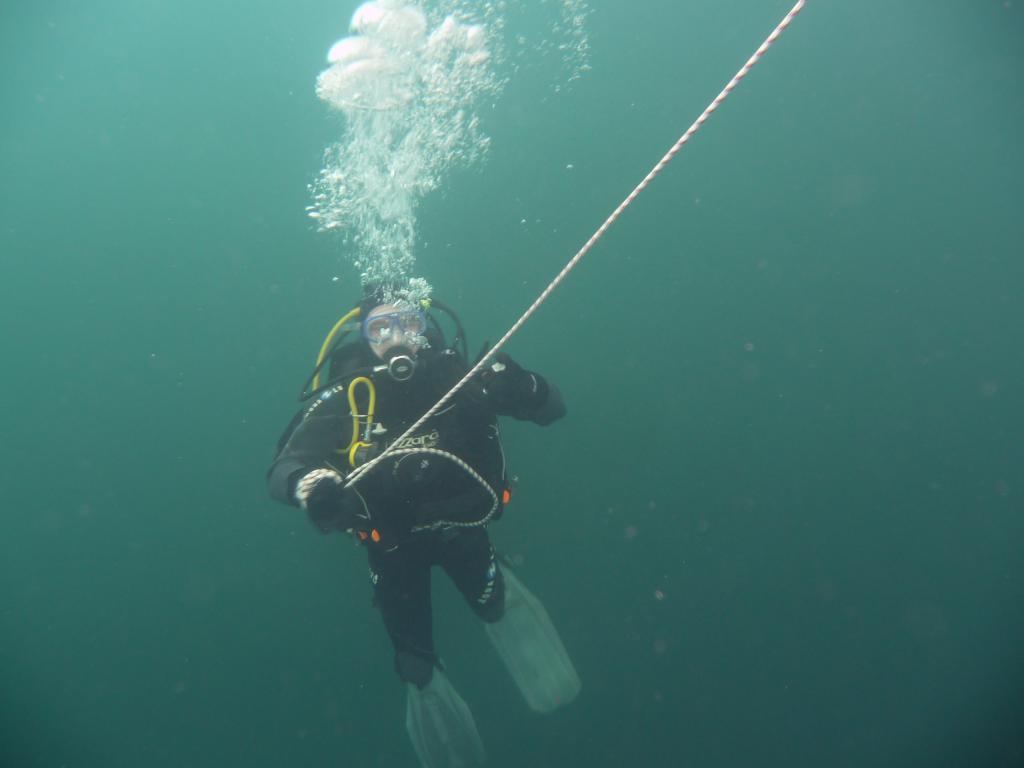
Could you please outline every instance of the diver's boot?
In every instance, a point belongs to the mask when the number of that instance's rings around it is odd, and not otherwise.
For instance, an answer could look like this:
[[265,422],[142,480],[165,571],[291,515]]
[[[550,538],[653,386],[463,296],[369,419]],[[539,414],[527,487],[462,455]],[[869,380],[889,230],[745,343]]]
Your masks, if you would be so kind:
[[507,567],[503,567],[505,590],[505,613],[498,622],[484,624],[487,634],[531,709],[544,714],[572,701],[581,690],[581,681],[555,628],[542,604],[530,593]]
[[423,768],[469,768],[482,765],[484,761],[484,750],[471,711],[440,669],[434,668],[430,681],[421,688],[412,683],[408,683],[406,726],[417,755]]

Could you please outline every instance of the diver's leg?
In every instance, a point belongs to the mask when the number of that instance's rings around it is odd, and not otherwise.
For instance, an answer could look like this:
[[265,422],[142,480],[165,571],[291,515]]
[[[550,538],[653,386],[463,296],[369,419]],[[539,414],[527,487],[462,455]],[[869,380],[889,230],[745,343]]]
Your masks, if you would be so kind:
[[488,624],[499,621],[504,613],[505,591],[504,579],[486,530],[482,528],[460,530],[445,541],[439,557],[440,563],[475,613]]
[[422,687],[429,683],[432,670],[437,663],[432,634],[432,620],[430,562],[420,548],[410,544],[389,552],[377,547],[369,547],[369,561],[375,604],[380,611],[395,651],[395,669],[403,681]]
[[[573,664],[544,606],[520,581],[510,568],[502,568],[493,563],[486,568],[486,584],[495,583],[494,593],[499,594],[496,607],[490,600],[481,602],[478,612],[487,622],[485,626],[486,633],[530,707],[539,712],[549,712],[572,701],[580,691],[581,683]],[[478,600],[482,600],[488,586]]]
[[417,755],[423,768],[467,768],[481,764],[484,759],[484,750],[469,708],[452,686],[441,667],[433,646],[430,589],[430,569],[434,559],[436,542],[426,538],[391,552],[371,549],[370,563],[375,599],[395,649],[395,668],[407,688],[406,728]]

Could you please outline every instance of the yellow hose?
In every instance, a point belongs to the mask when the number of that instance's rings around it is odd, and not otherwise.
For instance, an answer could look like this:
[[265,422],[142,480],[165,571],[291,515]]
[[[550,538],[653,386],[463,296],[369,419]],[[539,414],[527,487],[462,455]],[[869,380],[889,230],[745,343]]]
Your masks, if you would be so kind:
[[[361,447],[368,447],[372,444],[368,440],[370,431],[372,427],[376,401],[376,394],[375,387],[371,379],[367,377],[357,377],[350,382],[348,388],[348,398],[353,426],[352,438],[347,450],[349,462],[352,467],[356,467],[356,452]],[[355,393],[358,385],[362,385],[367,388],[369,395],[368,409],[365,418],[365,429],[361,439],[360,431],[361,419],[356,401]]]
[[344,316],[334,325],[322,344],[316,363],[317,372],[314,377],[312,383],[312,390],[315,391],[320,387],[320,368],[326,357],[336,336],[343,326],[350,320],[359,317],[360,311],[358,306]]

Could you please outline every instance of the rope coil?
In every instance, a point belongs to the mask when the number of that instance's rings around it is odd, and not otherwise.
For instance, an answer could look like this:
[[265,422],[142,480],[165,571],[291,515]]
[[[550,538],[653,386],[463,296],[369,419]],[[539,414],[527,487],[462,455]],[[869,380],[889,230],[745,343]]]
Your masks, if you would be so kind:
[[456,528],[473,528],[486,526],[497,512],[501,505],[498,495],[487,481],[470,465],[459,457],[449,452],[434,448],[399,448],[389,452],[389,456],[424,454],[442,457],[456,464],[471,476],[492,497],[492,505],[487,513],[478,520],[466,522],[458,521],[440,520],[415,526],[410,530],[414,533],[423,531]]

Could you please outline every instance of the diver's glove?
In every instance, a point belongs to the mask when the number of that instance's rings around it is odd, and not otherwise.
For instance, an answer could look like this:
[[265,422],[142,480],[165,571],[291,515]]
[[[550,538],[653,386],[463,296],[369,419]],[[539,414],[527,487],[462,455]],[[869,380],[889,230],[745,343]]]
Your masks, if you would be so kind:
[[544,402],[547,395],[547,386],[542,378],[526,370],[504,353],[498,353],[490,364],[486,366],[481,374],[484,391],[496,410],[513,414],[529,412]]
[[361,507],[360,501],[355,492],[345,488],[341,475],[331,469],[313,469],[298,480],[295,491],[295,497],[301,507],[306,510],[312,522],[325,535],[333,530],[348,530],[354,526]]

